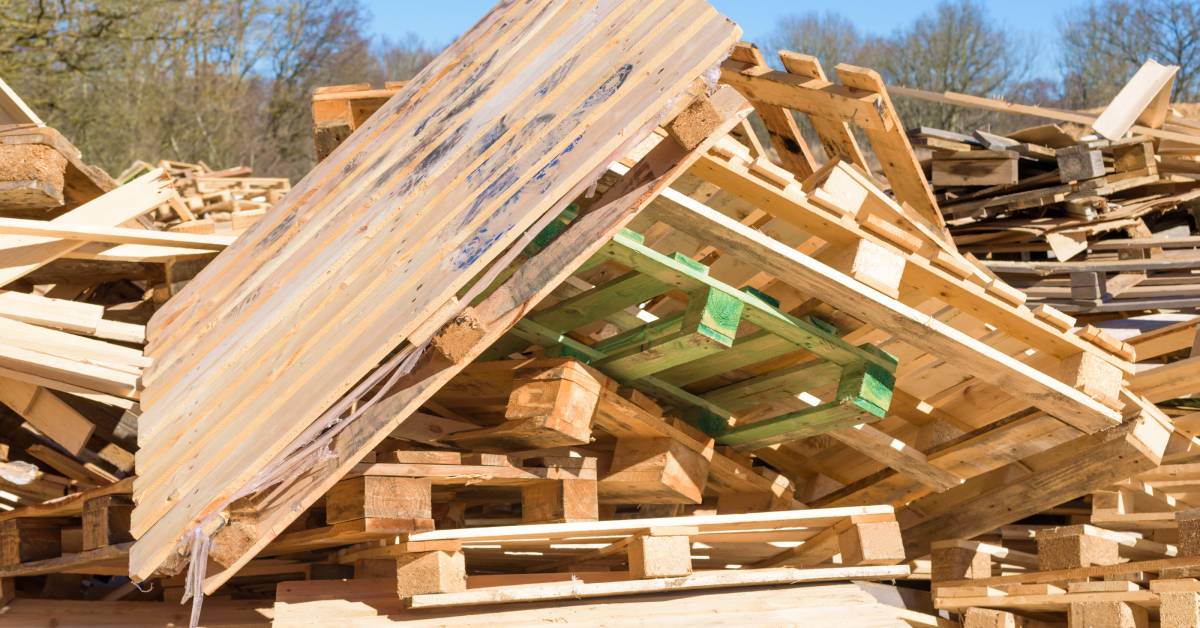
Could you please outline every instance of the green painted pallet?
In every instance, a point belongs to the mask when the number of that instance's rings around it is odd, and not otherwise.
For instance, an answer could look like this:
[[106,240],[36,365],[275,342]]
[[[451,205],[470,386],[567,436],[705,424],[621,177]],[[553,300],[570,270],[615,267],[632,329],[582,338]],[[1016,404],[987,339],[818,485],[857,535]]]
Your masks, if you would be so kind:
[[[616,380],[678,407],[684,418],[722,443],[745,449],[759,448],[883,418],[891,401],[896,359],[873,346],[854,346],[841,339],[831,325],[810,317],[795,317],[780,311],[776,301],[754,289],[739,290],[711,277],[706,266],[681,254],[665,255],[646,246],[641,235],[627,229],[614,237],[576,275],[609,261],[630,270],[602,284],[585,289],[527,317],[485,354],[484,359],[499,359],[533,344],[583,361]],[[739,412],[760,404],[764,392],[794,389],[829,390],[831,398],[808,409],[748,422],[737,420]],[[699,394],[687,391],[684,386],[779,356],[794,353],[803,348],[818,358]],[[647,321],[630,311],[669,292],[681,292],[688,297],[683,312]],[[600,321],[615,325],[621,332],[590,344],[571,336],[571,332]],[[753,326],[754,330],[738,336],[741,325]]]

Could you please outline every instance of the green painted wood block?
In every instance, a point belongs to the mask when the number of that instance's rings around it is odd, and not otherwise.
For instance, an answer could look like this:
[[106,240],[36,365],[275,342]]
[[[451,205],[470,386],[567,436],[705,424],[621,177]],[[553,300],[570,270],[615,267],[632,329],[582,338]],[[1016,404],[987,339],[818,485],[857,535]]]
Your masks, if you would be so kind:
[[522,252],[527,256],[533,256],[542,250],[566,230],[572,221],[577,217],[579,208],[576,204],[572,203],[554,220],[541,230],[526,247]]
[[744,303],[737,295],[715,288],[708,288],[689,295],[688,305],[684,315],[683,328],[693,330],[697,333],[710,337],[728,347],[733,345],[744,309]]
[[623,228],[618,232],[617,236],[626,239],[631,240],[639,244],[644,244],[645,238],[643,234],[628,228]]
[[596,362],[595,366],[605,373],[622,380],[638,379],[724,350],[732,346],[743,310],[743,302],[736,296],[716,288],[705,288],[690,295],[679,329],[673,333],[663,333],[670,329],[667,324],[658,325],[657,321],[644,327],[659,333],[656,338],[609,353],[606,359]]
[[679,252],[676,252],[672,254],[671,258],[683,265],[691,269],[697,273],[705,275],[709,274],[709,267],[701,262],[695,260],[684,254]]
[[880,418],[884,417],[891,402],[895,380],[892,373],[872,363],[864,363],[845,367],[840,379],[837,396],[838,401],[846,400],[851,401]]
[[683,410],[681,417],[690,424],[708,435],[718,439],[729,430],[729,415],[714,411],[706,407],[692,405]]
[[752,295],[776,309],[780,308],[780,304],[779,300],[768,294],[750,286],[744,286],[741,290],[745,293]]

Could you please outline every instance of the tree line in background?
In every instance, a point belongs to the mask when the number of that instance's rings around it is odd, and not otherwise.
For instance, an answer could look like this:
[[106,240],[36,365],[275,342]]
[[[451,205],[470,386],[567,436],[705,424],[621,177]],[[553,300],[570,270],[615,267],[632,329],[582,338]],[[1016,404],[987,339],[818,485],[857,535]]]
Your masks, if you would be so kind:
[[354,0],[0,0],[0,74],[46,121],[69,137],[91,161],[116,174],[137,159],[204,161],[216,168],[247,164],[263,175],[299,178],[311,168],[313,161],[309,96],[315,86],[369,81],[374,85],[412,77],[437,51],[416,37],[378,41],[367,35],[367,12]]
[[[980,0],[947,0],[886,37],[865,34],[839,13],[811,13],[786,17],[766,43],[768,48],[806,53],[818,57],[831,76],[837,62],[876,68],[887,83],[936,91],[952,91],[1067,109],[1086,109],[1105,106],[1147,58],[1180,67],[1175,82],[1174,102],[1192,102],[1200,99],[1200,0],[1099,0],[1071,6],[1056,18],[1057,38],[1051,41],[1034,39],[1022,25],[999,25]],[[907,99],[893,99],[906,125],[969,131],[979,126],[994,125],[1001,129],[1023,121],[990,113]],[[1038,57],[1048,55],[1056,59],[1060,77],[1035,76],[1034,69]],[[1031,15],[1029,20],[1045,20],[1046,15]]]
[[[0,73],[48,123],[65,133],[95,163],[115,173],[137,159],[202,160],[216,168],[247,164],[262,174],[300,178],[314,163],[308,98],[318,85],[399,80],[412,77],[438,50],[413,34],[397,40],[377,40],[368,35],[368,14],[357,0],[0,0]],[[1179,66],[1174,101],[1200,101],[1200,0],[1093,0],[1059,15],[1055,41],[1035,40],[1023,29],[997,23],[979,0],[948,0],[887,36],[868,35],[838,13],[811,13],[784,18],[764,47],[817,55],[830,75],[838,62],[876,68],[888,83],[939,91],[949,90],[1034,104],[1082,109],[1103,106],[1147,58]],[[896,98],[905,124],[961,130],[1014,124],[994,114]],[[1061,69],[1058,77],[1035,76],[1037,55],[1052,55]]]

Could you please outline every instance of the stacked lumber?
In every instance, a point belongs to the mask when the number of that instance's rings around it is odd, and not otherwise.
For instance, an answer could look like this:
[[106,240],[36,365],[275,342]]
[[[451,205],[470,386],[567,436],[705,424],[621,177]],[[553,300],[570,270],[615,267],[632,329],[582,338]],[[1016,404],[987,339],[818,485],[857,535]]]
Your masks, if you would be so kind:
[[935,607],[962,615],[964,628],[1000,625],[1049,625],[1133,627],[1150,625],[1151,621],[1163,626],[1192,626],[1200,614],[1200,590],[1194,577],[1200,561],[1194,542],[1182,528],[1178,544],[1153,541],[1141,533],[1111,530],[1087,524],[1047,527],[1029,531],[1036,544],[1036,554],[1020,553],[1036,561],[1019,573],[993,575],[1009,554],[1019,553],[1002,546],[960,541],[943,541],[933,549],[933,585]]
[[[180,202],[171,180],[162,169],[148,169],[119,183],[86,161],[68,139],[36,118],[5,85],[2,109],[10,116],[0,128],[0,285],[0,506],[0,593],[6,601],[16,595],[80,595],[84,577],[122,578],[128,571],[129,526],[141,388],[138,380],[151,360],[144,355],[145,325],[153,311],[229,243],[232,237],[178,233],[156,229],[153,214],[158,206]],[[106,583],[97,581],[92,591],[103,595]]]
[[[1026,107],[1008,109],[1075,124],[1044,124],[1000,135],[979,129],[970,134],[926,128],[908,131],[936,192],[939,203],[960,250],[981,257],[987,268],[1027,294],[1032,301],[1051,305],[1063,311],[1100,317],[1121,313],[1196,307],[1194,271],[1197,263],[1196,213],[1200,191],[1196,158],[1200,156],[1200,130],[1195,123],[1169,116],[1169,96],[1177,68],[1148,61],[1099,116],[1058,115],[1054,110]],[[912,90],[901,90],[907,95],[993,109],[989,101],[953,99]]]
[[134,163],[117,178],[123,183],[156,168],[166,172],[171,179],[178,196],[156,209],[153,216],[157,228],[177,232],[199,234],[239,235],[260,218],[291,189],[290,182],[287,178],[254,177],[251,168],[243,166],[214,170],[203,162],[193,163],[163,160],[153,165],[139,161]]

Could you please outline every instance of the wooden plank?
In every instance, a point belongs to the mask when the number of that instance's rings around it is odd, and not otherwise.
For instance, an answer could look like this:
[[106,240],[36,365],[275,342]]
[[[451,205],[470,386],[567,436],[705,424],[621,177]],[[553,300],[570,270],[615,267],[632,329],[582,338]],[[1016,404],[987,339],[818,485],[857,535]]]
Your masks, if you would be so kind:
[[1018,154],[1011,151],[974,150],[935,155],[932,162],[932,184],[936,186],[978,186],[1009,185],[1018,183]]
[[[131,572],[140,580],[150,576],[184,534],[216,511],[308,428],[313,420],[390,352],[415,333],[431,333],[456,314],[452,297],[544,214],[558,215],[625,146],[644,137],[650,124],[735,40],[737,28],[699,0],[686,3],[618,3],[600,8],[580,2],[500,6],[437,58],[155,316],[149,329],[151,353],[161,358],[146,384],[145,444],[139,453]],[[378,235],[362,239],[362,228]],[[191,380],[203,372],[203,386]]]
[[103,242],[115,244],[144,244],[217,251],[222,250],[234,242],[236,236],[214,235],[204,235],[102,226],[62,224],[47,221],[0,217],[0,234],[9,235],[35,236],[87,242]]
[[80,516],[83,511],[84,504],[87,500],[108,495],[131,495],[133,478],[129,477],[114,483],[85,491],[64,496],[38,504],[33,504],[17,508],[11,511],[0,513],[0,521],[21,518],[52,518],[73,516]]
[[[475,314],[485,331],[483,337],[460,361],[444,367],[434,376],[397,384],[396,391],[335,437],[330,446],[333,455],[300,477],[311,481],[290,484],[260,509],[254,528],[256,541],[246,548],[241,558],[205,580],[205,590],[210,593],[227,580],[354,465],[472,359],[477,357],[568,276],[579,264],[588,259],[644,207],[702,155],[716,138],[741,121],[748,111],[747,103],[730,90],[718,90],[711,99],[728,118],[714,128],[709,140],[689,152],[673,142],[661,142],[641,159],[620,181],[597,199],[589,212],[518,269],[507,281],[475,307]],[[669,107],[666,118],[672,115]]]
[[[1003,100],[976,96],[949,91],[935,92],[907,87],[889,86],[891,94],[932,102],[1018,115],[1024,115],[1090,126],[1095,122],[1098,115],[1008,102]],[[1129,130],[1136,134],[1162,139],[1167,139],[1191,145],[1200,145],[1200,136],[1164,129],[1157,129],[1135,124]]]
[[[810,113],[810,121],[819,138],[827,158],[831,161],[844,160],[861,168],[864,172],[869,171],[868,165],[848,124],[842,119]],[[780,60],[788,73],[813,80],[827,82],[828,78],[816,57],[785,51],[779,51]]]
[[[783,166],[798,177],[802,179],[811,175],[816,169],[812,154],[798,127],[791,111],[780,106],[757,102],[753,102],[756,111],[763,121],[772,144]],[[753,43],[741,42],[734,48],[731,58],[737,61],[765,68],[767,64],[761,52]]]
[[[122,224],[146,213],[165,202],[176,193],[169,178],[162,170],[153,170],[50,221],[51,224],[112,226]],[[83,243],[78,241],[44,237],[8,235],[0,237],[0,285],[11,283],[47,263],[79,248]]]
[[939,491],[946,490],[957,486],[964,482],[961,478],[930,464],[923,453],[869,424],[859,424],[852,427],[828,432],[829,436],[871,458],[905,474],[912,476],[923,484]]
[[879,128],[863,128],[898,201],[914,209],[921,218],[938,231],[946,229],[944,219],[897,114],[882,78],[874,70],[840,63],[835,69],[840,80],[847,86],[879,94],[879,116],[890,121]]
[[29,124],[40,127],[45,125],[42,121],[3,79],[0,79],[0,125]]
[[0,402],[9,407],[40,432],[73,455],[79,455],[86,445],[95,428],[95,424],[46,389],[30,383],[0,376]]
[[62,573],[119,576],[124,576],[127,572],[126,561],[131,543],[122,543],[97,549],[64,555],[60,557],[28,562],[9,566],[0,566],[0,577],[22,577]]
[[998,470],[971,478],[952,494],[915,500],[910,508],[922,513],[920,520],[906,526],[903,533],[909,556],[919,556],[928,552],[931,541],[947,538],[969,538],[1101,488],[1157,465],[1161,460],[1170,432],[1152,405],[1146,404],[1145,415],[1129,419],[1125,424],[1060,445]]
[[[763,626],[779,625],[828,626],[853,618],[856,628],[893,628],[905,624],[896,617],[904,610],[880,604],[857,584],[802,584],[642,595],[619,600],[565,600],[550,604],[501,605],[485,609],[404,609],[386,579],[360,580],[341,581],[293,581],[279,584],[274,616],[275,625],[282,627],[385,621],[401,626],[439,625],[451,627],[478,626],[483,615],[490,626],[515,627],[541,625],[622,626],[653,623],[660,626],[685,627],[706,623]],[[30,600],[18,599],[9,607],[18,620],[40,621],[46,612],[67,624],[66,612],[43,608],[28,609]],[[579,575],[585,582],[597,582],[605,573]]]
[[1113,140],[1120,140],[1136,122],[1151,128],[1160,128],[1165,120],[1167,107],[1173,82],[1179,67],[1162,65],[1152,59],[1146,61],[1122,89],[1117,94],[1092,125],[1092,129],[1101,136]]
[[585,522],[506,526],[437,530],[409,535],[409,541],[435,541],[454,540],[480,543],[492,541],[524,539],[564,539],[594,536],[632,535],[657,527],[680,526],[693,526],[699,529],[700,534],[734,530],[752,530],[766,528],[800,527],[804,528],[831,527],[838,522],[854,517],[873,515],[890,517],[894,511],[890,506],[860,506],[853,507],[765,512],[761,513],[702,515]]
[[820,569],[803,569],[785,568],[699,572],[683,577],[596,583],[571,582],[548,584],[522,585],[471,590],[459,593],[426,594],[413,596],[410,608],[432,608],[573,599],[656,593],[667,591],[759,586],[776,584],[829,581],[849,579],[862,580],[885,580],[906,577],[910,571],[908,565],[890,566],[840,567]]

